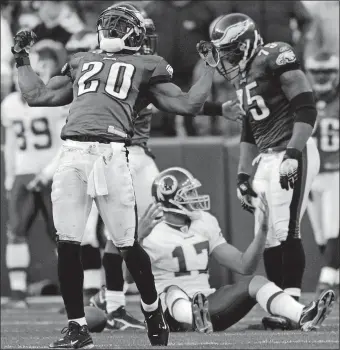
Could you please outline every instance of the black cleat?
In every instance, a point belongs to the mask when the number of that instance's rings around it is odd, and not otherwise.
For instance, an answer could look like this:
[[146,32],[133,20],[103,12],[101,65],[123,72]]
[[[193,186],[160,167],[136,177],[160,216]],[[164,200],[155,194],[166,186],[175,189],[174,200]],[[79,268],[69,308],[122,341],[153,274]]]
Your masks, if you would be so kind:
[[102,286],[100,290],[94,295],[90,298],[90,302],[89,300],[90,305],[102,310],[106,313],[106,297],[105,299],[106,287],[104,286]]
[[262,319],[262,323],[265,330],[269,329],[273,330],[277,329],[284,330],[295,330],[299,329],[299,325],[296,323],[285,317],[281,316],[267,316]]
[[302,331],[306,331],[317,330],[328,315],[331,311],[335,298],[335,293],[331,290],[327,290],[321,294],[317,300],[312,302],[307,306],[303,310],[299,323],[299,325]]
[[123,331],[129,329],[136,329],[134,330],[140,329],[144,330],[145,328],[145,324],[136,319],[128,313],[126,312],[125,308],[122,306],[115,311],[108,314],[107,317],[106,329],[115,330],[119,330]]
[[28,305],[26,298],[26,293],[22,291],[17,291],[15,290],[11,292],[11,295],[8,301],[2,305],[1,304],[1,308],[6,309],[28,309],[29,306]]
[[64,337],[50,344],[48,348],[62,348],[60,349],[71,348],[76,349],[80,348],[89,349],[94,347],[93,341],[88,329],[88,325],[80,326],[77,322],[71,321],[68,326],[63,328],[61,332],[62,334],[66,333]]
[[209,311],[209,307],[207,297],[206,299],[205,295],[200,292],[198,292],[193,296],[192,301],[193,324],[193,329],[198,332],[201,333],[212,333],[213,329]]
[[145,321],[148,335],[150,342],[152,346],[167,346],[170,332],[169,327],[165,320],[160,299],[159,304],[157,309],[152,312],[147,312],[143,310],[143,307],[141,307],[143,313],[145,317]]

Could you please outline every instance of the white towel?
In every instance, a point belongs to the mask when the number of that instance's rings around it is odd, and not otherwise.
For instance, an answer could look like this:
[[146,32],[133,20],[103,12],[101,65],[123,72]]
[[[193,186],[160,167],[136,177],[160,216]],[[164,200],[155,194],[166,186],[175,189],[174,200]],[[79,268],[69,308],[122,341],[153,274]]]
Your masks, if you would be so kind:
[[99,156],[97,160],[95,161],[92,169],[88,177],[88,179],[87,194],[91,196],[93,198],[97,196],[101,196],[109,194],[108,193],[108,192],[105,174],[105,160],[104,156]]

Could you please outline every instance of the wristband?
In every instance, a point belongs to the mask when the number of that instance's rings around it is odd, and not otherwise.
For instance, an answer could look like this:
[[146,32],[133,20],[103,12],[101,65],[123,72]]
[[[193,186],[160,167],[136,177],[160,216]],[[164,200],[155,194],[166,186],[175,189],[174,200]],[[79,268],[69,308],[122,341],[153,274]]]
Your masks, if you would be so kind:
[[30,60],[28,56],[20,56],[22,57],[17,57],[15,58],[16,64],[16,66],[17,68],[22,66],[29,65],[30,65]]
[[301,156],[301,151],[298,150],[294,148],[287,148],[286,151],[286,156],[292,159],[294,159],[298,160]]
[[222,105],[221,103],[217,103],[210,101],[206,101],[203,106],[203,113],[204,115],[213,116],[221,116],[223,115],[222,110]]
[[245,173],[240,173],[238,175],[237,174],[238,184],[243,183],[249,180],[250,177],[251,176]]

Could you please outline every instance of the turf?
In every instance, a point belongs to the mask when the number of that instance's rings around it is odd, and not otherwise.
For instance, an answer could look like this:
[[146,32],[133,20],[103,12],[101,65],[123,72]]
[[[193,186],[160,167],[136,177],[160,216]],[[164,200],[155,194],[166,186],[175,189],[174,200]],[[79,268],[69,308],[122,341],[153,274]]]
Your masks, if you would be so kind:
[[[168,348],[179,349],[311,349],[339,349],[339,304],[335,304],[332,312],[319,330],[314,332],[304,333],[297,331],[266,331],[262,329],[256,329],[265,313],[257,305],[246,318],[225,332],[214,333],[210,335],[205,335],[193,332],[187,333],[172,333],[170,339]],[[66,324],[65,316],[58,313],[61,303],[61,298],[42,297],[30,298],[30,308],[26,310],[5,310],[1,307],[1,349],[19,348],[47,348],[48,344],[61,336],[60,331]],[[106,331],[93,334],[96,349],[151,349],[145,331],[122,331]],[[128,297],[127,308],[137,318],[142,319],[137,296]],[[312,295],[304,295],[303,301],[307,302],[311,300]]]

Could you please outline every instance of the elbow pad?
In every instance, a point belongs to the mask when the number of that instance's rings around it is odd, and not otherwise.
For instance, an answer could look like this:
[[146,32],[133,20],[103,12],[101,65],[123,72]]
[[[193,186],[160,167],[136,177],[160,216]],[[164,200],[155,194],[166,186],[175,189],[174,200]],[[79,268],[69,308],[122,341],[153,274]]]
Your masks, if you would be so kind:
[[296,116],[295,118],[295,122],[299,122],[306,123],[314,127],[316,121],[317,115],[317,111],[316,109],[314,97],[312,92],[304,92],[294,97],[290,102],[290,105],[293,112]]

